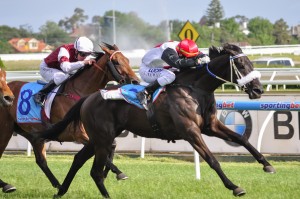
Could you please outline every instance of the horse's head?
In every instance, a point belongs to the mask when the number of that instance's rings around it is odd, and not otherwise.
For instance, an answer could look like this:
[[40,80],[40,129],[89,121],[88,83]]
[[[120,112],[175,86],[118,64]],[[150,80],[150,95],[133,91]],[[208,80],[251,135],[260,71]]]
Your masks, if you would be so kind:
[[117,82],[122,84],[125,83],[130,84],[128,83],[138,84],[140,81],[133,70],[132,69],[129,64],[129,59],[122,54],[122,53],[116,45],[110,45],[106,43],[102,43],[100,46],[101,48],[105,53],[108,57],[108,63],[109,69],[113,77]]
[[230,69],[225,78],[224,82],[231,82],[237,84],[243,90],[248,94],[250,99],[255,99],[260,98],[263,92],[263,88],[261,84],[259,78],[260,80],[261,75],[259,71],[255,71],[252,63],[246,55],[242,52],[241,48],[235,45],[226,43],[223,47],[218,49],[212,46],[209,50],[209,54],[212,60],[213,60],[223,54],[229,62],[230,66]]
[[4,107],[11,106],[12,106],[14,98],[14,96],[12,92],[8,86],[6,80],[6,74],[5,70],[4,70],[0,68],[0,106],[6,106]]

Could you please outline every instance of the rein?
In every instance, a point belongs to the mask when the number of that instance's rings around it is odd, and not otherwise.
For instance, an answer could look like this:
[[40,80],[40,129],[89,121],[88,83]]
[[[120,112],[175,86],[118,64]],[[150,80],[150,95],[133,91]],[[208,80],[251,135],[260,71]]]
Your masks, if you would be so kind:
[[[234,56],[231,56],[229,57],[230,61],[230,75],[231,73],[230,81],[224,79],[216,75],[210,71],[208,67],[208,62],[206,65],[206,69],[209,74],[215,78],[227,83],[231,83],[236,85],[240,87],[244,87],[247,83],[251,82],[254,79],[262,77],[259,71],[252,71],[248,74],[245,76],[243,76],[237,68],[234,62],[234,59],[246,56],[246,55],[242,53]],[[233,82],[233,71],[234,71],[237,77],[237,81],[238,83]]]
[[[115,79],[118,83],[124,83],[124,81],[126,81],[121,78],[117,77],[117,74],[115,73],[118,73],[116,69],[114,68],[114,64],[112,63],[112,59],[115,54],[117,53],[121,53],[121,51],[115,51],[110,55],[109,59],[108,63],[107,63],[112,74]],[[106,75],[108,75],[107,71],[106,71],[96,63],[94,63],[93,66],[94,66],[100,70]]]

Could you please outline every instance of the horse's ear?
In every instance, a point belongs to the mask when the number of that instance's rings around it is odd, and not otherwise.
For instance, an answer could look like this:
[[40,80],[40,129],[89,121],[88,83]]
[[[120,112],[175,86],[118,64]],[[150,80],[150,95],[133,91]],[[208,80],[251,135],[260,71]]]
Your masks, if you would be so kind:
[[106,47],[105,43],[101,43],[103,44],[99,44],[99,46],[104,52],[108,52],[109,50],[107,46]]
[[119,49],[116,45],[115,43],[113,46],[115,49],[116,50],[118,51]]
[[241,48],[236,45],[228,43],[225,43],[223,46],[224,50],[227,52],[232,54],[233,55],[237,54],[238,53],[242,53],[242,52]]

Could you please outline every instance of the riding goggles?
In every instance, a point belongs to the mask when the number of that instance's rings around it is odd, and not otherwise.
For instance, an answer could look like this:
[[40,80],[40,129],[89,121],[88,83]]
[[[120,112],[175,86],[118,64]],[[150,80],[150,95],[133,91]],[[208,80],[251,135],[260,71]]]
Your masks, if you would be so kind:
[[78,54],[82,57],[86,57],[92,54],[89,52],[84,52],[78,51]]

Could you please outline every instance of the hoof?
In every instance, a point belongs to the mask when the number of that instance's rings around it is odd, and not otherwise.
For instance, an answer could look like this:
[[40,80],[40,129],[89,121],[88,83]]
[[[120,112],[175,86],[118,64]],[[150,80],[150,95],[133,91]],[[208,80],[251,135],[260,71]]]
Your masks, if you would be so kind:
[[2,190],[4,193],[10,193],[16,191],[16,187],[13,186],[9,184],[8,184],[4,186]]
[[264,171],[268,173],[276,173],[275,169],[270,165],[271,166],[267,166],[263,168]]
[[117,180],[124,180],[128,179],[128,175],[127,177],[124,173],[121,173],[116,176]]
[[233,195],[236,196],[242,196],[246,194],[246,191],[239,187],[233,190]]

